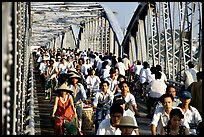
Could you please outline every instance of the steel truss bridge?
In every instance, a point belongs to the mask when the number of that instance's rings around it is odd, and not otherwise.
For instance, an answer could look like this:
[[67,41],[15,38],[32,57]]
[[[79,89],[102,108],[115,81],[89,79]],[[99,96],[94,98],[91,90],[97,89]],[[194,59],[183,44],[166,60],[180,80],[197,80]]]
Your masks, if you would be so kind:
[[198,70],[202,70],[202,2],[142,2],[135,8],[135,12],[124,35],[112,11],[105,5],[94,2],[3,2],[2,5],[2,133],[6,135],[22,135],[26,134],[35,135],[34,108],[34,84],[35,78],[33,74],[32,47],[37,46],[41,46],[49,48],[67,48],[69,47],[84,50],[91,48],[91,50],[103,53],[106,52],[116,54],[117,57],[121,57],[124,53],[128,54],[129,58],[132,62],[136,60],[148,61],[152,67],[158,64],[162,65],[163,69],[167,76],[169,82],[173,83],[179,87],[182,85],[182,73],[187,67],[187,62],[192,61],[195,63]]

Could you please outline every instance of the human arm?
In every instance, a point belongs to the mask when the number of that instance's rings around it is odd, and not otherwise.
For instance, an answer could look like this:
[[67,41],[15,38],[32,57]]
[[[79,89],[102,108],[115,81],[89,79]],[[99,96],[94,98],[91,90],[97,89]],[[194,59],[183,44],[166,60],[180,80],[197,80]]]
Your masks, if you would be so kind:
[[156,135],[156,127],[153,123],[151,126],[151,129],[152,135]]
[[74,106],[74,102],[72,96],[70,94],[70,101],[72,109],[74,113],[75,118],[77,118],[76,108]]

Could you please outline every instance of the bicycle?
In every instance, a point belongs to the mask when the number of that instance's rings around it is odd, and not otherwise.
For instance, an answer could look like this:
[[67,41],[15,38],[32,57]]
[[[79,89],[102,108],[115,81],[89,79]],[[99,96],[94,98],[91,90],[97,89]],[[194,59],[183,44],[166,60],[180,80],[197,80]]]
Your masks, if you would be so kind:
[[67,120],[71,120],[68,118],[72,117],[72,115],[68,117],[62,117],[56,116],[55,115],[54,120],[63,120],[62,127],[62,135],[78,135],[78,134],[77,119],[75,118],[74,117],[71,121],[67,122]]
[[49,99],[50,103],[52,102],[52,97],[53,91],[57,89],[57,79],[53,78],[54,79],[49,79],[48,82],[50,84],[48,84],[46,92],[47,94],[45,99]]

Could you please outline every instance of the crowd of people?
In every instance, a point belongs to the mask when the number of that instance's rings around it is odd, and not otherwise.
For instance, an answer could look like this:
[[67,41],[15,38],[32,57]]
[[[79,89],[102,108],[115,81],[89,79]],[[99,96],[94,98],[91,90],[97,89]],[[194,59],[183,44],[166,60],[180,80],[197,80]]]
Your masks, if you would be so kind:
[[[54,135],[63,135],[63,124],[76,121],[76,130],[70,127],[70,134],[76,134],[72,132],[77,130],[77,134],[82,135],[83,118],[82,116],[84,107],[91,107],[96,114],[94,122],[96,135],[140,135],[140,126],[137,122],[137,118],[141,117],[138,109],[137,98],[139,98],[146,103],[148,116],[147,117],[151,119],[151,131],[152,135],[195,135],[201,133],[200,127],[202,124],[202,72],[195,69],[193,64],[190,60],[188,64],[189,69],[185,70],[183,79],[185,86],[178,93],[175,86],[167,83],[167,77],[163,71],[161,65],[151,66],[151,68],[147,61],[142,62],[139,60],[135,61],[131,64],[127,54],[124,54],[123,57],[116,57],[116,55],[111,53],[106,53],[104,54],[92,51],[89,47],[86,51],[80,51],[79,49],[63,48],[56,48],[49,49],[43,48],[39,48],[33,51],[33,56],[42,81],[42,85],[45,90],[45,100],[50,98],[49,88],[54,84],[52,91],[57,94],[54,101],[51,116],[54,121]],[[137,86],[134,88],[129,86],[131,82],[135,84],[130,86]]]

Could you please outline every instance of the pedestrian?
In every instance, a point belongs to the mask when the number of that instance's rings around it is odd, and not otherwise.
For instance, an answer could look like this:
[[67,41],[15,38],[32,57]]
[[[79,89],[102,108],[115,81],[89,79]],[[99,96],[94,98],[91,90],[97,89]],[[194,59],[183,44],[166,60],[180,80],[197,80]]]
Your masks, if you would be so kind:
[[190,105],[191,99],[192,97],[190,92],[188,91],[182,91],[180,95],[180,99],[182,103],[180,104],[179,105],[179,106],[182,110],[184,114],[184,116],[188,123],[190,127],[189,133],[191,134],[189,135],[196,135],[197,128],[200,122],[202,122],[202,120],[201,116],[196,108]]
[[191,102],[190,104],[198,110],[202,117],[202,91],[203,93],[202,88],[202,71],[200,71],[196,73],[197,78],[197,82],[194,82],[189,86],[188,91],[190,91],[192,95]]
[[[61,85],[56,92],[58,92],[58,94],[55,98],[54,105],[52,113],[52,118],[54,118],[56,116],[63,118],[69,118],[65,121],[68,122],[72,120],[72,117],[77,118],[77,115],[76,110],[74,106],[74,102],[72,96],[69,94],[73,92],[71,89],[69,89],[66,83],[65,83]],[[54,130],[54,134],[57,135],[62,135],[62,128],[63,120],[61,119],[55,119]]]
[[135,115],[135,116],[139,117],[140,115],[138,111],[137,105],[134,95],[129,92],[129,86],[127,81],[123,81],[119,83],[119,87],[121,90],[122,91],[114,96],[116,97],[123,98],[126,102],[126,104],[127,102],[130,109],[131,110],[132,110]]
[[184,116],[181,111],[180,109],[172,109],[170,113],[170,120],[168,122],[167,126],[163,127],[161,131],[160,135],[189,135],[189,131],[188,128],[187,128],[181,124],[181,119],[185,118],[184,117]]
[[120,128],[119,130],[117,127],[117,126],[120,122],[120,120],[123,116],[123,108],[120,106],[116,105],[112,105],[110,109],[110,118],[104,119],[100,124],[97,130],[96,135],[112,135],[121,134]]
[[186,91],[188,87],[192,82],[197,82],[196,73],[199,71],[195,69],[194,66],[193,62],[191,60],[190,62],[189,60],[188,65],[189,68],[184,71],[184,79],[185,87]]
[[134,122],[132,117],[128,116],[123,116],[120,121],[119,125],[116,126],[121,130],[121,134],[119,135],[138,135],[135,131],[135,129],[138,129],[138,125],[137,127]]
[[77,82],[81,79],[79,75],[75,74],[74,74],[70,76],[71,80],[71,82],[68,86],[72,91],[73,89],[72,97],[73,95],[74,105],[75,106],[78,118],[78,124],[79,122],[78,126],[79,132],[82,136],[83,133],[81,132],[82,122],[82,114],[83,104],[86,100],[87,99],[86,92],[83,85],[81,83]]
[[[157,104],[158,104],[160,98],[164,93],[165,95],[167,85],[165,84],[166,83],[160,80],[161,78],[161,73],[158,71],[156,71],[155,74],[155,80],[152,80],[148,86],[149,90],[149,97],[146,104],[147,104],[147,108],[148,116],[151,117],[152,117]],[[154,109],[151,109],[152,108]]]
[[109,82],[107,81],[101,81],[100,86],[100,90],[97,92],[96,93],[95,98],[93,102],[93,106],[96,111],[96,118],[95,129],[97,132],[98,127],[102,120],[104,120],[106,115],[110,113],[110,108],[112,104],[113,99],[113,95],[111,91],[110,91],[108,87],[109,87]]
[[[170,94],[163,94],[160,98],[160,102],[162,103],[162,107],[160,107],[156,108],[155,112],[152,119],[151,125],[151,129],[152,135],[159,135],[161,132],[162,127],[163,127],[167,126],[169,119],[171,110],[176,108],[178,109],[182,109],[178,107],[173,107],[173,99],[174,99],[172,95]],[[182,125],[185,125],[189,130],[189,124],[188,126],[187,120],[183,119],[182,121]]]

